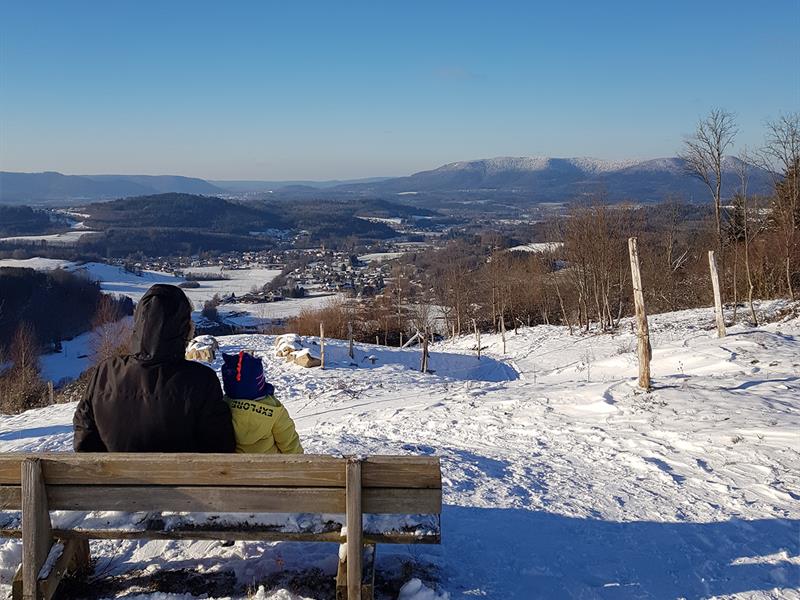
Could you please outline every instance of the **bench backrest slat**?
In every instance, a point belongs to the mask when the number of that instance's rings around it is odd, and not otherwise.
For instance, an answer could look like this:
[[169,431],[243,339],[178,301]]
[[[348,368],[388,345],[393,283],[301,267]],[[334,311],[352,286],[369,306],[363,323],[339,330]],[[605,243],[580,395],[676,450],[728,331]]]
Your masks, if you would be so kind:
[[[345,459],[321,455],[163,454],[83,454],[67,453],[11,454],[0,454],[0,484],[18,485],[20,480],[20,463],[25,457],[36,456],[43,460],[44,478],[48,484],[65,485],[197,485],[307,487],[345,487]],[[442,488],[438,458],[409,456],[377,456],[366,459],[362,468],[362,482],[365,487],[420,488]]]
[[0,454],[0,484],[20,483],[20,461],[29,456],[36,456],[42,460],[45,480],[48,484],[63,485],[219,485],[232,486],[241,485],[344,487],[344,460],[333,457],[296,455],[288,456],[263,455],[207,454],[97,454],[49,453],[45,454],[9,456]]
[[[345,513],[345,458],[311,455],[153,454],[91,454],[57,453],[22,454],[2,453],[0,457],[0,510],[17,510],[20,504],[20,464],[26,457],[40,458],[47,487],[48,504],[51,510],[90,510],[208,512],[298,512]],[[438,457],[394,456],[378,456],[365,459],[362,464],[363,509],[366,514],[438,514],[441,510],[441,475]]]

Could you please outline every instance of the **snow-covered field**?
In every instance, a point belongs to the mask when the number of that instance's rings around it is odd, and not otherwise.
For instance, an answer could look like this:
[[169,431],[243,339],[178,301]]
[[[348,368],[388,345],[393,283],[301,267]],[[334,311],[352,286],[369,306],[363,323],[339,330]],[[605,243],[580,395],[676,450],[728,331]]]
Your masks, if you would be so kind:
[[[167,273],[152,271],[144,271],[139,275],[125,271],[122,267],[94,262],[79,264],[68,261],[38,257],[29,259],[0,259],[0,267],[33,268],[39,270],[65,269],[84,273],[93,280],[100,282],[102,290],[109,293],[128,296],[137,302],[150,286],[159,283],[178,285],[186,280]],[[204,303],[215,295],[225,296],[232,293],[241,296],[272,281],[280,274],[280,270],[260,268],[242,269],[229,269],[221,271],[219,267],[192,267],[187,272],[198,274],[224,274],[228,279],[198,282],[199,287],[184,290],[198,312]],[[262,304],[231,303],[220,306],[219,311],[225,321],[235,325],[250,326],[261,325],[268,321],[284,319],[298,315],[304,309],[320,308],[330,301],[333,295],[312,291],[309,297]]]
[[308,296],[301,298],[288,298],[274,302],[259,304],[232,303],[220,306],[220,312],[224,314],[226,322],[241,326],[256,326],[268,322],[285,319],[298,315],[304,309],[312,310],[322,308],[335,300],[338,294],[311,292]]
[[[617,334],[572,336],[563,328],[549,325],[509,332],[506,356],[498,336],[482,336],[487,348],[478,362],[472,337],[434,344],[430,364],[435,374],[418,373],[419,351],[360,345],[352,366],[344,342],[326,344],[327,370],[306,370],[273,357],[271,336],[233,336],[220,339],[224,350],[251,349],[263,357],[269,378],[296,421],[307,452],[331,454],[422,454],[442,457],[444,503],[441,546],[380,546],[378,553],[378,573],[410,582],[401,598],[439,598],[800,598],[800,318],[794,315],[757,328],[736,324],[722,341],[714,337],[712,310],[693,310],[651,317],[654,389],[648,393],[636,389],[635,337],[626,321]],[[167,569],[189,569],[217,583],[230,571],[230,586],[207,588],[211,597],[243,597],[263,583],[259,598],[328,598],[303,585],[311,568],[320,569],[326,578],[335,574],[336,548],[324,544],[238,543],[228,548],[216,542],[99,542],[91,544],[101,582],[127,573],[134,584]],[[0,450],[70,450],[72,405],[60,405],[0,419]],[[18,541],[0,544],[0,575],[6,584],[19,557]],[[106,594],[130,597],[144,587]],[[178,585],[179,595],[158,598],[194,598]],[[123,521],[121,515],[93,515]],[[775,313],[779,303],[762,307]]]
[[0,242],[21,242],[35,244],[35,243],[44,242],[51,245],[70,245],[74,244],[84,236],[98,232],[86,229],[73,229],[63,233],[39,235],[21,236],[16,236],[0,238]]
[[405,254],[402,252],[382,252],[380,253],[376,253],[366,254],[358,257],[358,259],[364,262],[383,262],[393,260],[400,257]]
[[544,242],[540,243],[532,243],[510,247],[508,251],[515,252],[545,253],[557,250],[563,246],[563,242]]
[[37,270],[52,270],[62,268],[69,268],[75,264],[71,262],[59,259],[52,259],[40,257],[25,259],[0,259],[0,267],[25,268],[31,268]]
[[[9,259],[0,259],[0,267],[10,267],[33,268],[39,270],[49,270],[61,268],[75,272],[83,272],[92,280],[100,282],[103,291],[130,296],[134,301],[138,301],[148,288],[156,283],[179,284],[186,280],[169,273],[145,270],[140,274],[131,273],[119,266],[95,262],[78,264],[68,261],[37,257],[23,260]],[[217,294],[221,296],[233,293],[238,296],[249,292],[255,287],[261,287],[281,274],[281,270],[259,268],[245,269],[230,269],[221,271],[219,267],[192,267],[187,272],[198,274],[223,274],[227,279],[208,281],[198,281],[199,287],[184,290],[197,309],[202,308],[202,304]]]
[[200,288],[184,290],[194,303],[196,308],[202,308],[202,303],[217,294],[221,296],[233,293],[240,296],[249,292],[255,287],[260,288],[280,275],[281,270],[259,268],[245,269],[230,269],[222,270],[218,267],[192,267],[185,270],[190,273],[201,274],[221,274],[229,278],[215,281],[199,281]]

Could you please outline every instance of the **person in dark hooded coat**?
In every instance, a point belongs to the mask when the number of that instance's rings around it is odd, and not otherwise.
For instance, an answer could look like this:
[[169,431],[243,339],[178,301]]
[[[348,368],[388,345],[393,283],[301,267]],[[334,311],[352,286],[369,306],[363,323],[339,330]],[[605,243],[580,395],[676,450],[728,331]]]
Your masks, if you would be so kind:
[[135,309],[131,354],[104,360],[97,367],[74,414],[74,450],[81,452],[235,452],[235,439],[230,410],[223,397],[219,381],[214,371],[205,365],[185,359],[185,347],[192,330],[190,303],[182,290],[176,286],[159,284],[150,287]]

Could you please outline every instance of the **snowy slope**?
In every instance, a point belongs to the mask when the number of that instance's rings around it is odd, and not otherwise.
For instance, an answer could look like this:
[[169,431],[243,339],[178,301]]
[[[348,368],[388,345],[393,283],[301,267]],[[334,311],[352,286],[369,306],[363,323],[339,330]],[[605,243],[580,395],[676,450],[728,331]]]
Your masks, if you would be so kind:
[[[379,547],[379,571],[398,588],[403,581],[420,578],[429,597],[472,598],[800,598],[800,317],[788,317],[758,328],[734,325],[724,340],[714,338],[712,310],[694,310],[651,317],[654,390],[647,394],[636,389],[635,337],[626,321],[616,335],[570,336],[563,327],[542,326],[509,333],[506,357],[498,336],[484,335],[485,355],[478,362],[471,337],[434,345],[430,363],[435,374],[418,373],[419,351],[359,345],[353,367],[342,342],[327,344],[328,370],[305,370],[273,357],[271,336],[220,337],[224,350],[251,349],[263,357],[269,378],[296,421],[307,452],[332,454],[405,453],[441,455],[444,480],[443,544],[439,547]],[[236,574],[228,586],[205,587],[213,597],[244,597],[246,586],[266,585],[262,598],[293,598],[285,588],[309,598],[329,597],[305,585],[310,579],[331,577],[335,570],[335,546],[241,543],[227,548],[216,542],[98,542],[91,546],[104,580],[127,573],[131,582],[163,569],[194,568],[211,582]],[[0,450],[69,450],[72,404],[0,418]],[[0,544],[0,574],[6,583],[19,555],[17,541]],[[92,518],[125,521],[126,516],[99,514]],[[763,307],[774,314],[780,304]]]

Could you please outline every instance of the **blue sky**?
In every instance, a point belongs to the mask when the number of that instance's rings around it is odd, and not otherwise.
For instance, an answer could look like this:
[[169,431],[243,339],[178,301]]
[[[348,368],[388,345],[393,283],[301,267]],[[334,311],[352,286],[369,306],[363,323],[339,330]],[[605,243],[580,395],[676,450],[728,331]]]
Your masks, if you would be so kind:
[[178,174],[216,179],[323,179],[405,174],[457,160],[504,155],[590,156],[613,159],[674,155],[699,117],[717,105],[737,114],[740,145],[759,145],[765,119],[800,109],[800,0],[743,1],[599,2],[313,2],[88,1],[35,2],[0,0],[0,170],[56,170],[67,173],[125,173]]

